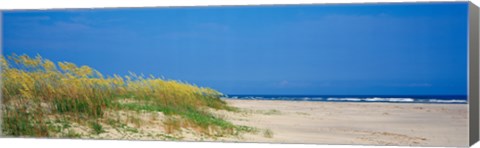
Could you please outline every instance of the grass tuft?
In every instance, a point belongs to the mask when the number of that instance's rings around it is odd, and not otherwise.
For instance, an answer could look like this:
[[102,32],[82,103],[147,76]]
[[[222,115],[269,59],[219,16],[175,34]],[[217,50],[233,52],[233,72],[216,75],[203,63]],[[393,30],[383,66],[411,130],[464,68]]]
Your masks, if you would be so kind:
[[263,133],[264,137],[268,138],[272,138],[273,136],[273,131],[269,130],[271,129],[266,129],[266,131],[265,129]]
[[102,125],[97,122],[93,122],[91,123],[91,127],[92,129],[94,134],[98,134],[97,135],[105,132],[105,130],[104,130]]

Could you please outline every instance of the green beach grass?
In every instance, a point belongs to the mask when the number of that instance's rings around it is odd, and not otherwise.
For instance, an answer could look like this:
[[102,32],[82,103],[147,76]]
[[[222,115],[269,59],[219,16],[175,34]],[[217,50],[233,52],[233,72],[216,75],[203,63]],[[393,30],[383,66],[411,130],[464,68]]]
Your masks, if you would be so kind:
[[38,55],[34,58],[26,55],[11,55],[6,58],[2,57],[1,61],[2,75],[2,101],[3,105],[2,112],[2,132],[4,136],[39,137],[90,137],[86,135],[82,135],[72,130],[73,124],[91,128],[91,134],[96,135],[107,132],[104,126],[110,126],[118,130],[135,133],[138,129],[126,125],[133,123],[137,126],[142,126],[146,121],[131,115],[125,120],[110,115],[116,111],[133,112],[138,114],[153,113],[161,113],[166,116],[161,123],[167,134],[174,133],[186,129],[190,129],[207,136],[218,137],[236,135],[243,132],[251,132],[253,128],[234,124],[221,118],[214,116],[208,109],[235,111],[235,109],[219,98],[223,95],[212,88],[201,87],[181,81],[160,79],[153,76],[146,77],[132,73],[126,76],[115,75],[111,76],[104,76],[98,71],[87,66],[80,66],[67,62],[61,62],[55,63]]

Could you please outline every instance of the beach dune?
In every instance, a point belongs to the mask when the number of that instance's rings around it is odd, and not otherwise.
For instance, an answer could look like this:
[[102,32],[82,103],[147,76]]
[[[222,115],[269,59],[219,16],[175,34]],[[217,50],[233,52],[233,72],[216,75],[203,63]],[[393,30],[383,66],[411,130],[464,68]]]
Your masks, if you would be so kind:
[[249,134],[243,135],[241,139],[222,139],[228,141],[251,142],[284,143],[336,144],[382,145],[431,146],[467,146],[468,140],[468,119],[467,104],[433,104],[411,103],[350,103],[295,101],[245,100],[224,99],[231,105],[240,108],[243,112],[236,112],[216,111],[216,114],[236,124],[251,126],[260,129],[258,134]]

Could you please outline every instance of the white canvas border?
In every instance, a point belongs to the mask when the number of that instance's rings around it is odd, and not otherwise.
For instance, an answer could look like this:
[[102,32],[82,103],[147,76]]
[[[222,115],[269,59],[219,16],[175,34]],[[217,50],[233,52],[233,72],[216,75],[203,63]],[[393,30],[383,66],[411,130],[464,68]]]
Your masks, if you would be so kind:
[[[382,0],[184,0],[180,1],[168,0],[80,0],[0,0],[0,10],[22,10],[55,9],[82,8],[123,8],[146,7],[158,7],[181,6],[221,6],[244,5],[260,5],[283,4],[321,4],[344,3],[380,3],[411,2],[436,2],[459,1],[467,1],[465,0]],[[348,145],[323,145],[289,144],[276,144],[254,143],[231,143],[209,142],[177,142],[155,141],[134,141],[112,140],[85,140],[53,139],[11,138],[0,138],[0,143],[1,147],[48,147],[52,148],[57,147],[113,147],[117,148],[128,147],[179,147],[186,147],[233,148],[247,147],[254,148],[312,148],[324,148],[331,147],[338,148],[361,147],[374,147],[378,148],[399,147],[401,146],[370,146]],[[479,6],[480,0],[473,0],[471,1]],[[473,146],[480,148],[479,143]],[[0,28],[0,42],[2,41]],[[0,46],[0,52],[2,47]],[[0,21],[1,24],[1,16]]]

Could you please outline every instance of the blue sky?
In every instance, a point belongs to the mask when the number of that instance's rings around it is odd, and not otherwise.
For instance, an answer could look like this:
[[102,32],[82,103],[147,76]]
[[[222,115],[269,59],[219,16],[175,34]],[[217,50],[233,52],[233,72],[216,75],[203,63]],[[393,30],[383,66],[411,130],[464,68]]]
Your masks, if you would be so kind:
[[4,12],[3,28],[4,54],[8,55],[12,53],[34,55],[39,54],[54,61],[69,61],[81,65],[88,65],[106,74],[126,74],[130,71],[190,82],[202,86],[211,87],[227,94],[292,94],[315,95],[439,95],[456,94],[465,95],[467,91],[467,22],[468,2],[455,3],[411,4],[370,4],[263,6],[197,7],[158,8],[25,11]]

